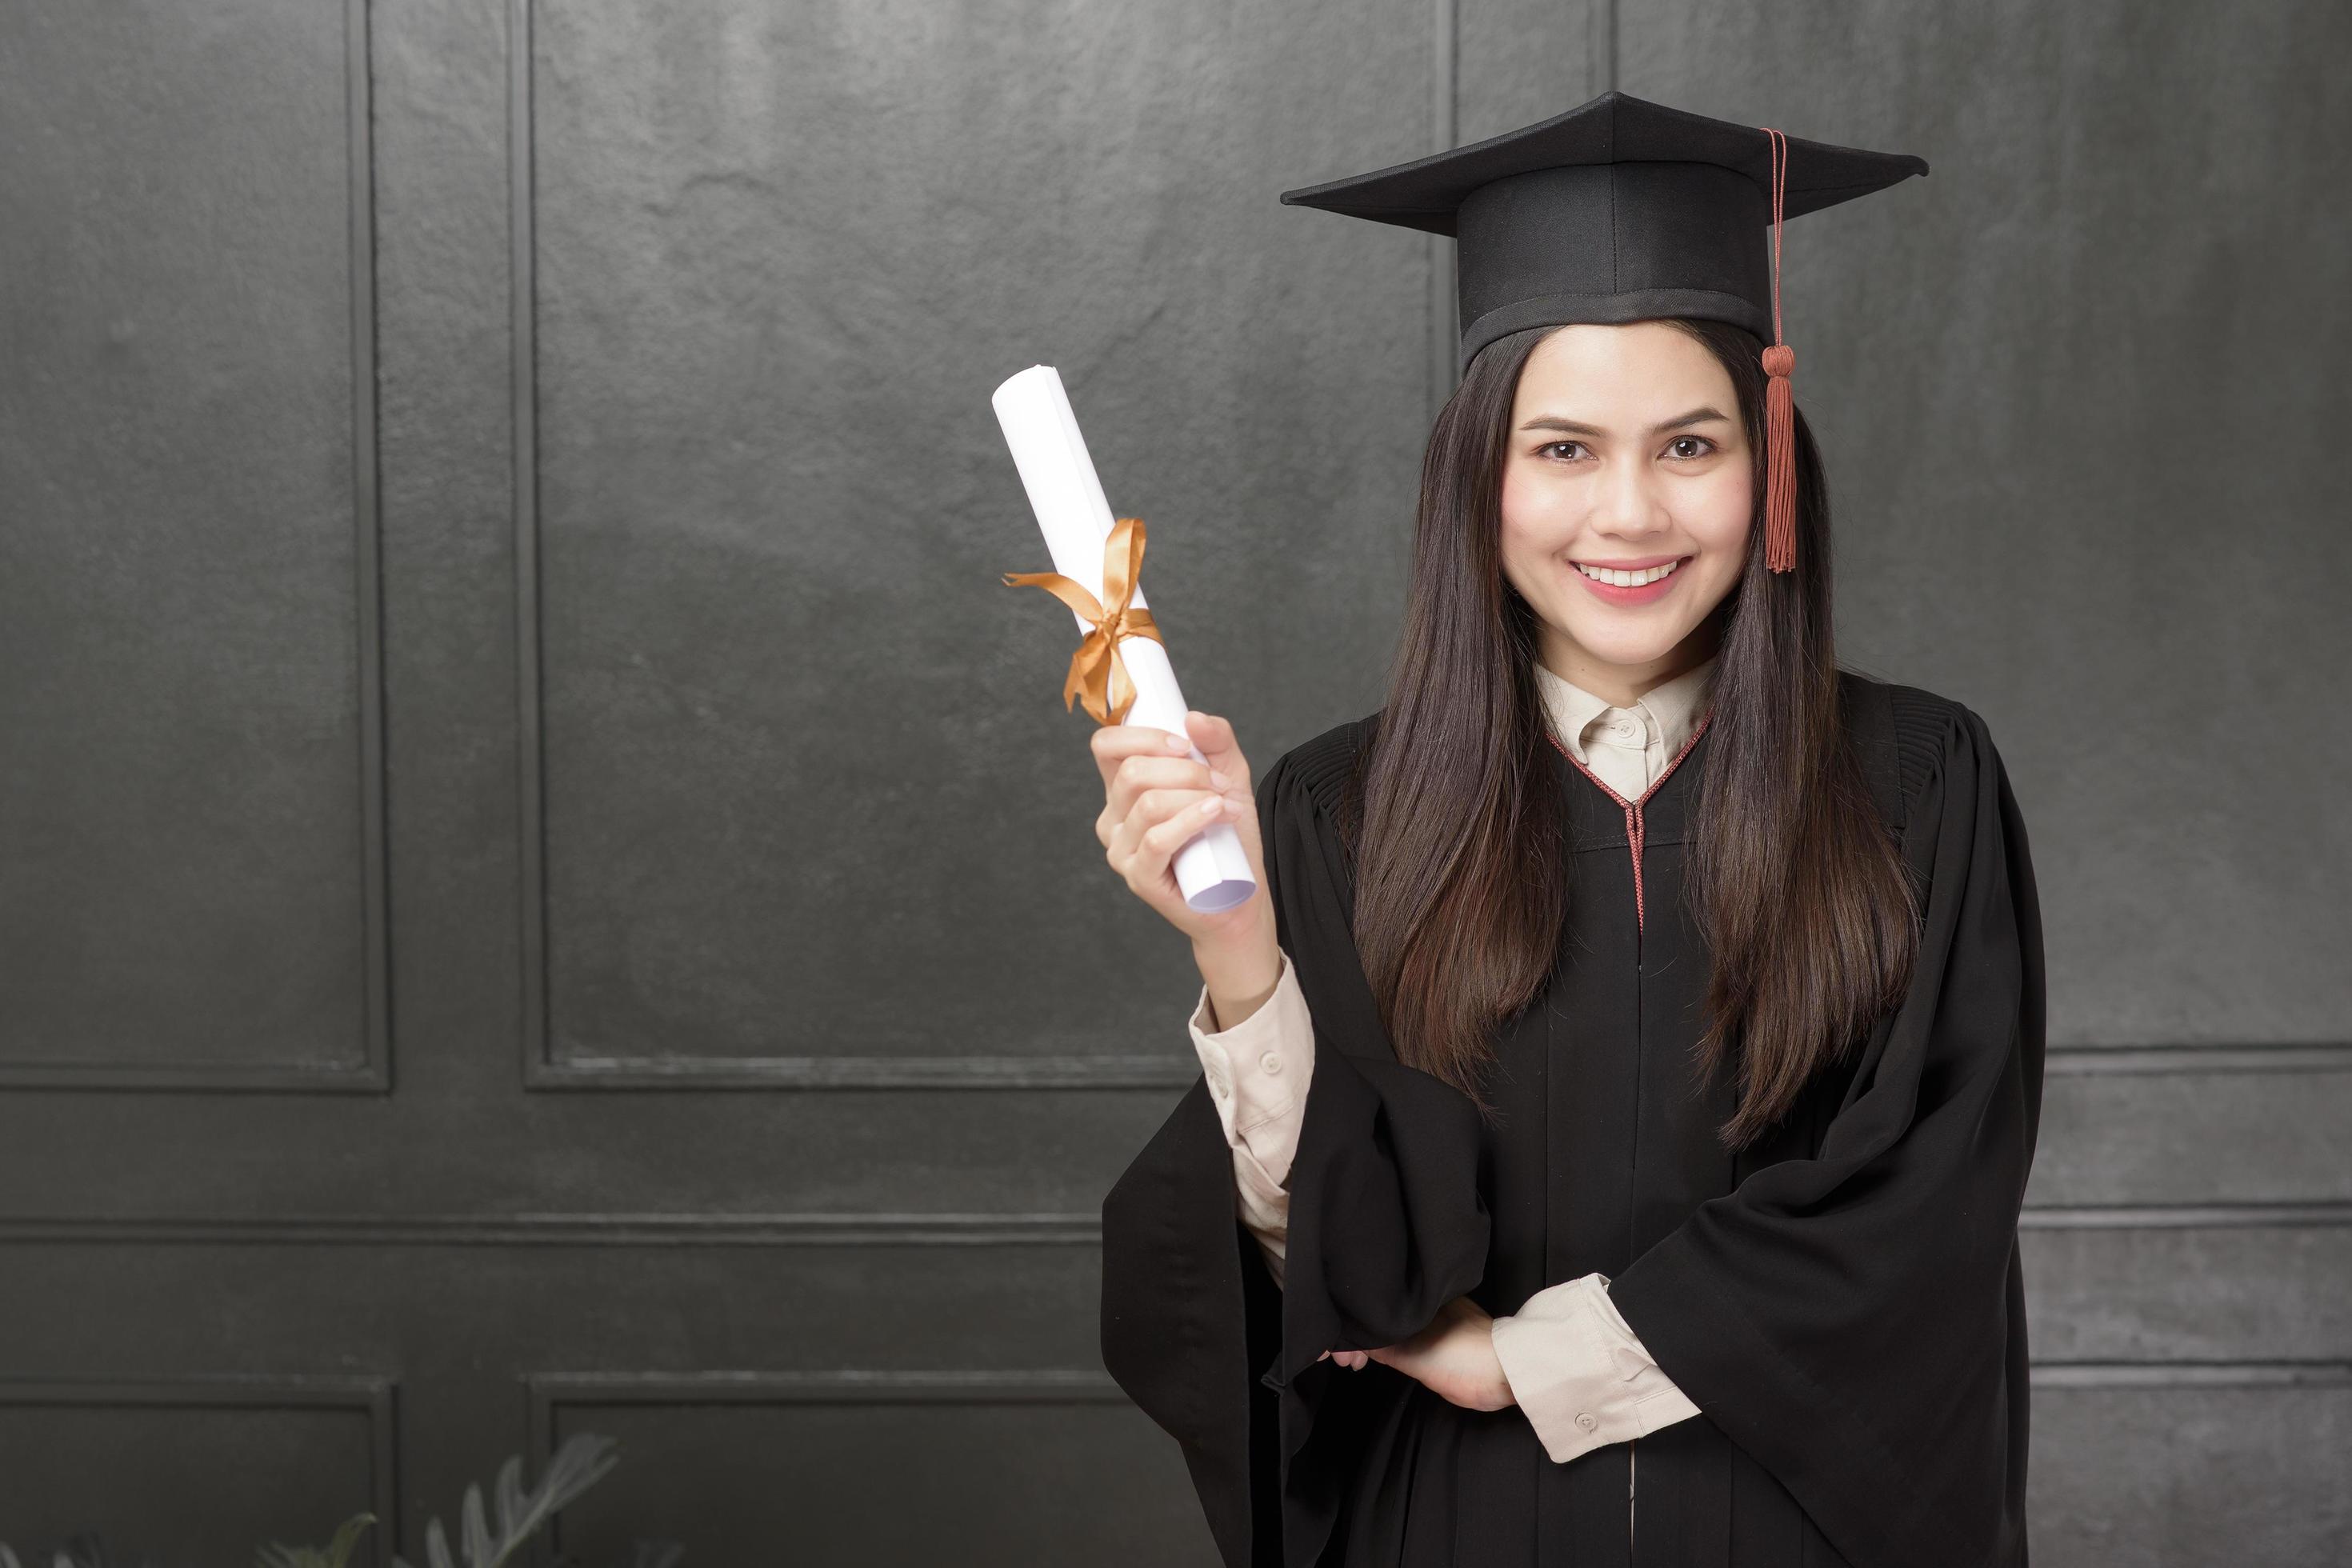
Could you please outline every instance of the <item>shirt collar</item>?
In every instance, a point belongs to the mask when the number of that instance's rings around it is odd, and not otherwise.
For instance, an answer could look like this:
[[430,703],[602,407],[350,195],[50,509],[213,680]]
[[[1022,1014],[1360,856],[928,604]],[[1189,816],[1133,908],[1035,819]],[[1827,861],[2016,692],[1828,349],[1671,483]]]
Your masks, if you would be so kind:
[[[1643,710],[1661,735],[1668,756],[1677,754],[1695,731],[1703,712],[1719,656],[1712,655],[1701,664],[1657,686],[1624,710],[1641,717]],[[1549,721],[1562,744],[1580,761],[1585,761],[1584,737],[1595,719],[1618,710],[1600,697],[1563,679],[1538,661],[1534,668]]]

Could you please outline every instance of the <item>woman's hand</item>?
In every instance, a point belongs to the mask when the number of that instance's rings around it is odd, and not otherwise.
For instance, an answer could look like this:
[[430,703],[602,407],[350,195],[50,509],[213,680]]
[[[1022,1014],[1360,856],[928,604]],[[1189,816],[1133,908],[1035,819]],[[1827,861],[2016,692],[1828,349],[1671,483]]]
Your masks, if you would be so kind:
[[[1230,1027],[1272,994],[1280,973],[1280,958],[1265,880],[1251,770],[1226,720],[1193,710],[1187,715],[1189,739],[1148,725],[1098,725],[1090,741],[1104,782],[1107,801],[1095,826],[1109,864],[1139,898],[1190,938],[1222,1027]],[[1259,889],[1249,900],[1232,909],[1204,915],[1187,906],[1172,870],[1173,856],[1191,838],[1219,821],[1232,825],[1244,847]],[[1192,747],[1197,746],[1206,762],[1192,761]]]
[[1405,1342],[1381,1349],[1324,1352],[1340,1364],[1360,1368],[1367,1358],[1387,1364],[1419,1381],[1453,1405],[1485,1411],[1504,1409],[1517,1403],[1492,1344],[1492,1317],[1465,1295],[1448,1303],[1427,1327]]

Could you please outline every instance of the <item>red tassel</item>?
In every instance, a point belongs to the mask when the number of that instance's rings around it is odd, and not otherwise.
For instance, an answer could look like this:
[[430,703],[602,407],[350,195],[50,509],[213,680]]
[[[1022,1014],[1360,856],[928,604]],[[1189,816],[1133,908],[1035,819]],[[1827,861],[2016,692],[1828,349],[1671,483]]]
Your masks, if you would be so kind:
[[1777,343],[1764,350],[1760,360],[1768,376],[1766,405],[1767,420],[1766,552],[1768,570],[1778,573],[1793,570],[1795,554],[1795,497],[1792,392],[1790,377],[1794,364],[1794,349],[1784,343]]
[[1781,574],[1794,569],[1796,540],[1792,392],[1790,378],[1794,366],[1794,350],[1782,341],[1780,293],[1781,234],[1787,153],[1784,134],[1765,127],[1772,157],[1772,273],[1774,343],[1762,351],[1761,364],[1767,374],[1767,469],[1765,510],[1767,570]]

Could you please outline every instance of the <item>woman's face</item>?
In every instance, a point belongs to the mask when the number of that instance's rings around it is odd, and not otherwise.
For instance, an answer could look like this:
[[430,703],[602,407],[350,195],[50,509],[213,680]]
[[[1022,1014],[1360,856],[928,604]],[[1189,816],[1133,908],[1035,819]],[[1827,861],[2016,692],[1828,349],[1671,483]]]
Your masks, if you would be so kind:
[[[1703,343],[1671,324],[1646,321],[1622,325],[1570,324],[1553,331],[1534,348],[1517,387],[1502,487],[1501,555],[1504,574],[1538,616],[1538,658],[1552,671],[1620,704],[1713,654],[1717,630],[1708,617],[1739,579],[1752,512],[1752,464],[1730,375]],[[1603,570],[1612,581],[1596,581],[1584,568]]]

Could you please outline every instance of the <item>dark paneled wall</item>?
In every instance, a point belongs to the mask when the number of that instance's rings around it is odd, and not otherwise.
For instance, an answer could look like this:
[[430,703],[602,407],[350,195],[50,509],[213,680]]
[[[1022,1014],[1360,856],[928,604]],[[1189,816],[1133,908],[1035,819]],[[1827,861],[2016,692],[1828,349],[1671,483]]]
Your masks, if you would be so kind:
[[609,1563],[638,1534],[685,1541],[688,1562],[1207,1563],[1211,1551],[1173,1447],[1108,1384],[1095,1352],[1096,1205],[1192,1073],[1181,1020],[1197,985],[1181,945],[1102,868],[1085,726],[1056,702],[1067,617],[996,579],[1044,558],[985,396],[1028,363],[1059,365],[1118,509],[1150,519],[1154,604],[1194,703],[1231,714],[1258,760],[1377,703],[1395,631],[1421,445],[1453,365],[1447,242],[1279,206],[1274,194],[1539,119],[1611,87],[1813,137],[1923,154],[1932,176],[1790,226],[1783,298],[1802,397],[1834,476],[1845,659],[1965,700],[1990,721],[2032,831],[2050,940],[2053,1055],[2026,1239],[2035,1336],[2035,1555],[2049,1564],[2323,1563],[2352,1555],[2352,1001],[2347,664],[2346,294],[2352,16],[2336,5],[1742,6],[1372,0],[1339,6],[434,0],[16,1],[0,25],[0,1538],[20,1548],[95,1526],[121,1546],[229,1564],[371,1507],[411,1558],[469,1480],[583,1429],[618,1436],[622,1464],[563,1519],[563,1549]]

